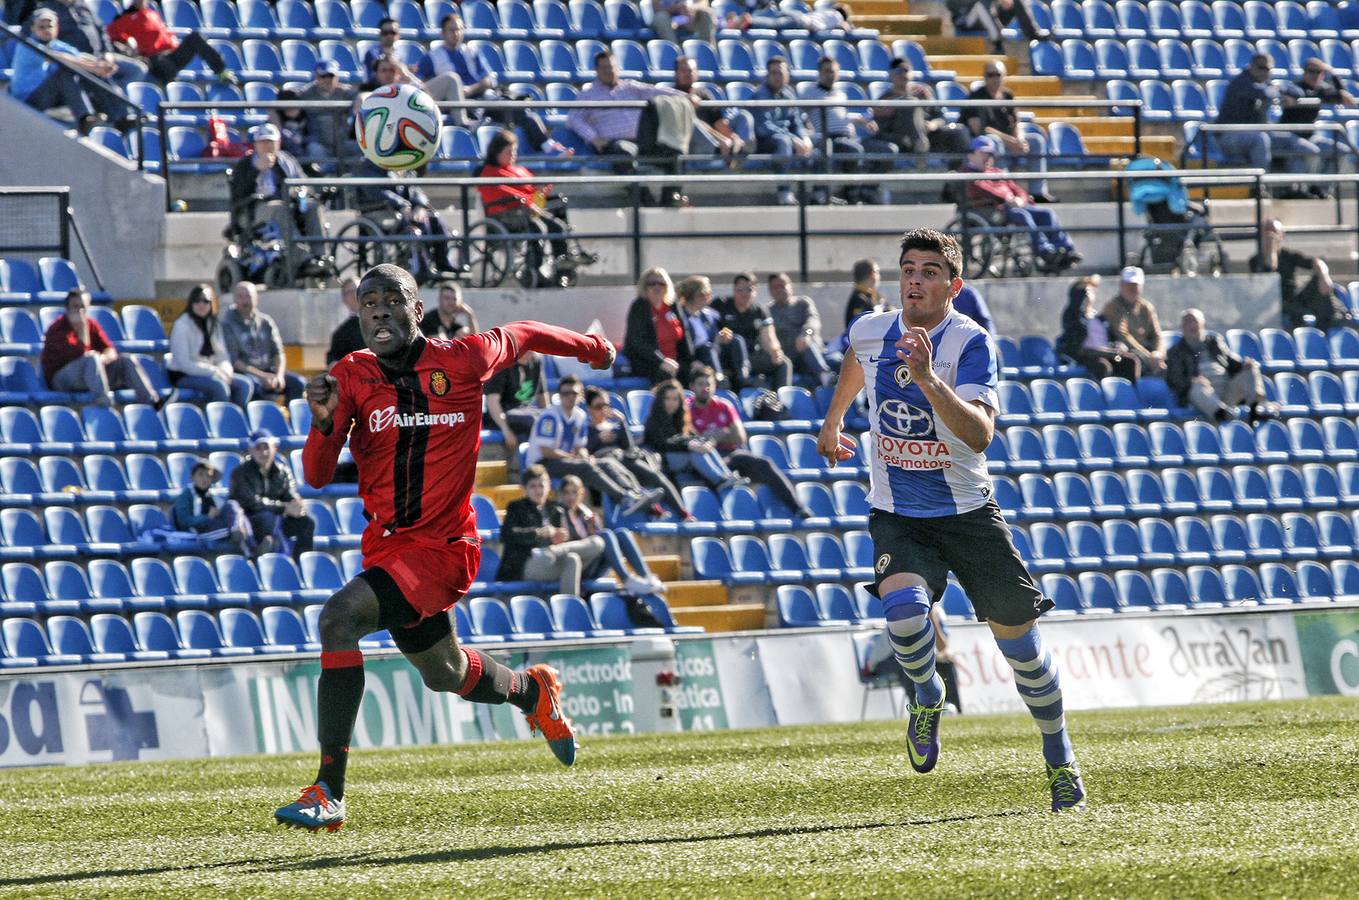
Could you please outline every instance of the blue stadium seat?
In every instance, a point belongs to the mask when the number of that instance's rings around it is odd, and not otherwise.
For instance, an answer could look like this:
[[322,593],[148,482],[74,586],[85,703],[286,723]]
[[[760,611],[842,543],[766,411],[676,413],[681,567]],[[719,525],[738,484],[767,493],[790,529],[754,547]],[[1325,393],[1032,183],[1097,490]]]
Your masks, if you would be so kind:
[[126,567],[119,560],[95,559],[88,562],[86,572],[93,597],[100,601],[115,604],[121,610],[159,610],[165,607],[165,598],[157,596],[139,595],[133,586],[131,577]]
[[596,621],[588,605],[578,596],[567,594],[555,594],[549,600],[555,630],[574,631],[582,632],[591,637],[618,637],[626,633],[621,629],[601,628]]
[[511,625],[514,633],[522,635],[535,634],[557,639],[580,639],[586,637],[586,633],[582,631],[558,629],[553,620],[546,602],[535,596],[520,595],[510,598]]
[[1122,605],[1123,611],[1149,611],[1163,608],[1160,598],[1149,577],[1141,572],[1124,570],[1115,573],[1115,580]]
[[1143,549],[1144,558],[1148,560],[1149,565],[1160,564],[1161,560],[1169,559],[1181,563],[1181,554],[1175,533],[1169,522],[1161,518],[1145,518],[1138,521],[1137,526]]
[[855,606],[852,594],[848,588],[841,584],[818,584],[815,589],[815,598],[820,619],[841,623],[858,623],[859,613]]
[[133,624],[139,645],[146,650],[166,652],[171,658],[190,659],[199,659],[212,657],[211,649],[191,647],[181,643],[180,636],[173,621],[164,613],[151,611],[135,613]]
[[1244,511],[1265,511],[1271,506],[1271,500],[1267,480],[1264,474],[1257,466],[1236,466],[1231,471],[1231,479],[1234,485],[1235,495],[1235,508]]
[[[1071,548],[1066,532],[1058,525],[1046,522],[1032,524],[1029,531],[1032,557],[1034,561],[1031,570],[1036,574],[1045,574],[1051,572],[1062,572],[1082,568],[1098,566],[1102,564],[1102,557],[1078,557]],[[1020,542],[1016,533],[1017,529],[1012,527],[1012,533],[1018,549]]]
[[[1115,444],[1115,458],[1120,466],[1139,467],[1149,465],[1153,457],[1148,433],[1142,426],[1131,423],[1118,423],[1113,426],[1112,432]],[[1166,464],[1175,464],[1183,460],[1167,460]]]
[[1207,523],[1197,518],[1183,517],[1175,520],[1173,524],[1176,534],[1177,557],[1181,565],[1205,565],[1213,561],[1216,555],[1216,549],[1212,535],[1209,531]]
[[1247,515],[1247,525],[1250,547],[1250,558],[1252,562],[1283,560],[1287,555],[1284,536],[1277,519],[1271,516],[1259,513]]
[[1118,32],[1118,22],[1114,7],[1104,0],[1084,0],[1081,4],[1082,15],[1084,22],[1084,36],[1093,39],[1104,39],[1113,38]]
[[1341,506],[1340,485],[1335,472],[1328,465],[1310,464],[1302,468],[1304,505],[1311,509],[1333,509]]
[[[467,607],[472,627],[473,634],[485,639],[498,640],[517,640],[511,635],[512,627],[506,607],[498,599],[482,597],[470,598]],[[540,640],[546,636],[539,636]]]
[[1118,36],[1125,40],[1146,37],[1151,31],[1151,25],[1146,6],[1137,0],[1117,0],[1114,6],[1117,23]]
[[0,636],[3,640],[3,652],[0,656],[0,667],[17,668],[35,665],[71,665],[89,661],[80,653],[63,652],[59,649],[55,650],[49,642],[47,634],[37,621],[24,617],[14,617],[3,620]]
[[808,588],[798,585],[783,585],[777,588],[776,597],[780,626],[797,628],[820,627],[831,627],[842,624],[837,622],[830,622],[823,619],[812,594]]
[[1022,504],[1028,515],[1041,520],[1058,516],[1058,500],[1051,481],[1047,477],[1033,474],[1024,474],[1019,477],[1019,488],[1023,498]]
[[1170,121],[1173,117],[1173,97],[1170,90],[1165,83],[1157,80],[1145,80],[1139,83],[1139,96],[1143,103],[1142,116],[1149,121]]
[[307,638],[305,625],[300,615],[292,608],[275,606],[265,608],[261,614],[266,646],[274,652],[298,652],[319,650],[319,643],[312,643]]
[[1170,568],[1156,568],[1150,573],[1157,605],[1162,608],[1186,608],[1193,605],[1192,593],[1186,576],[1178,570]]
[[1048,615],[1070,615],[1083,613],[1086,611],[1080,591],[1075,582],[1070,576],[1062,574],[1048,574],[1042,576],[1041,581],[1044,594],[1054,602],[1054,607]]
[[244,647],[226,646],[217,623],[209,613],[201,610],[185,610],[176,614],[176,620],[182,645],[190,649],[205,650],[215,656],[250,656],[255,654],[254,647]]
[[838,482],[832,485],[832,490],[839,515],[843,517],[867,517],[870,509],[865,488],[863,484],[856,482]]
[[633,635],[658,635],[666,633],[663,628],[643,627],[634,627],[631,622],[623,598],[615,593],[601,592],[590,596],[590,605],[595,618],[602,628],[617,630]]
[[[205,559],[189,556],[180,556],[172,560],[178,591],[174,606],[186,606],[183,597],[194,597],[193,608],[204,608],[210,604],[214,606],[229,605],[247,606],[250,601],[249,593],[239,592],[227,593],[223,591],[211,566]],[[134,561],[134,579],[137,574]],[[201,604],[196,598],[202,598]]]
[[1269,508],[1276,511],[1291,510],[1300,510],[1306,506],[1306,489],[1299,471],[1295,467],[1286,465],[1269,466],[1266,475],[1269,486]]
[[749,535],[736,535],[731,538],[730,545],[734,571],[730,583],[739,583],[735,579],[754,574],[759,583],[797,582],[803,579],[801,571],[792,569],[776,569],[767,546],[760,538]]
[[132,631],[130,623],[122,615],[104,614],[97,614],[91,617],[89,625],[95,653],[117,656],[120,660],[139,661],[150,661],[169,659],[169,654],[165,651],[142,649]]
[[1080,4],[1074,0],[1054,0],[1050,5],[1053,22],[1052,32],[1053,36],[1063,41],[1083,37],[1085,33],[1085,23]]
[[[220,628],[224,650],[235,652],[247,650],[254,654],[274,654],[291,652],[294,648],[290,646],[279,646],[268,639],[259,618],[252,611],[236,608],[226,608],[219,613]],[[192,612],[179,615],[201,615],[207,617],[206,613]]]
[[1245,524],[1239,517],[1227,515],[1212,516],[1209,522],[1214,544],[1214,560],[1218,563],[1242,563],[1252,558],[1252,550]]
[[1081,457],[1089,469],[1103,469],[1112,468],[1116,465],[1117,451],[1113,434],[1110,429],[1102,425],[1083,424],[1076,430],[1081,449]]
[[1100,572],[1082,572],[1076,577],[1084,599],[1083,605],[1088,613],[1117,612],[1123,608],[1119,593],[1113,581],[1107,574]]
[[1255,571],[1245,565],[1228,565],[1222,567],[1222,579],[1225,586],[1228,600],[1231,605],[1257,605],[1264,600],[1264,590]]
[[1198,608],[1222,608],[1230,603],[1222,575],[1217,569],[1202,565],[1189,566],[1187,572],[1192,606]]
[[1312,415],[1327,416],[1337,416],[1349,412],[1344,386],[1339,376],[1328,370],[1309,373],[1306,385],[1306,404]]
[[1330,572],[1324,564],[1312,561],[1303,561],[1298,564],[1296,571],[1296,582],[1298,586],[1298,602],[1311,603],[1328,603],[1333,600],[1336,590]]
[[[1089,518],[1093,513],[1096,505],[1090,484],[1084,476],[1076,473],[1061,472],[1052,477],[1056,492],[1056,507],[1054,517],[1059,518]],[[1024,484],[1023,479],[1030,476],[1021,476],[1021,490]]]

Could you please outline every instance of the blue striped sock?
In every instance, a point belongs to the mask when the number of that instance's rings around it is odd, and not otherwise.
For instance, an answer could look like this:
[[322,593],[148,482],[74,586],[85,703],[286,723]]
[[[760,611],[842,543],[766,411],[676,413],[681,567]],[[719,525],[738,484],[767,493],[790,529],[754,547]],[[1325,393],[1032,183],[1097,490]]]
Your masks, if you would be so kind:
[[929,617],[929,598],[923,588],[911,587],[891,592],[883,597],[887,626],[887,636],[893,648],[895,657],[902,669],[915,685],[917,704],[924,706],[937,706],[943,698],[944,683],[935,670],[935,632]]
[[1018,638],[1008,639],[996,638],[996,644],[1014,671],[1017,690],[1031,713],[1042,735],[1044,756],[1050,766],[1068,765],[1074,758],[1074,753],[1065,725],[1062,695],[1058,670],[1055,662],[1043,646],[1036,626]]

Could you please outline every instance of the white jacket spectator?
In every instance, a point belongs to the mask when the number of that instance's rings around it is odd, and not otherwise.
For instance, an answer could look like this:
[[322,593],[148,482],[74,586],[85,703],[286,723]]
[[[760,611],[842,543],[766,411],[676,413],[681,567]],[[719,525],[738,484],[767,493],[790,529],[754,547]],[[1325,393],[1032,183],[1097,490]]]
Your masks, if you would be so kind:
[[175,321],[170,334],[170,353],[167,363],[170,378],[175,387],[199,392],[212,401],[231,401],[242,407],[249,401],[254,385],[247,377],[235,373],[230,361],[225,339],[218,320],[216,298],[211,285],[199,284],[190,291],[184,313]]

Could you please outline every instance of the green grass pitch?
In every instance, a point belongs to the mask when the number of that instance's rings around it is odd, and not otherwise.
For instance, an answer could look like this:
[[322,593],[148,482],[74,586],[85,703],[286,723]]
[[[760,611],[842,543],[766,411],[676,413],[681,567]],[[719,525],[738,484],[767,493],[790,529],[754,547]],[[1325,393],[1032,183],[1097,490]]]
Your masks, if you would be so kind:
[[559,768],[541,742],[356,753],[350,764],[349,822],[338,834],[310,834],[273,826],[271,814],[315,773],[311,756],[16,770],[0,772],[0,895],[104,897],[560,897],[966,897],[1353,897],[1359,893],[1359,701],[1327,698],[1308,701],[1078,713],[1069,716],[1093,804],[1085,814],[1050,814],[1037,733],[1026,715],[947,717],[940,765],[927,777],[909,771],[901,722],[586,740],[574,769]]

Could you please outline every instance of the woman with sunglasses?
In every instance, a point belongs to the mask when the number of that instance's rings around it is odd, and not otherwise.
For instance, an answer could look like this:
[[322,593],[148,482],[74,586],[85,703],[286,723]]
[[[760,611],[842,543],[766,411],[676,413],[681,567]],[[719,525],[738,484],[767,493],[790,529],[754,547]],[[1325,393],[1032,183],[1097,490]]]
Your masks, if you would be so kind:
[[680,311],[676,306],[674,284],[664,268],[652,267],[644,271],[638,285],[638,295],[629,308],[625,326],[624,350],[634,375],[646,378],[654,384],[670,379],[686,377],[693,358],[691,338]]
[[607,571],[615,576],[625,593],[636,597],[647,594],[665,592],[665,585],[649,568],[634,536],[625,529],[608,529],[603,526],[599,516],[588,506],[583,482],[575,476],[569,475],[561,479],[557,492],[558,500],[563,510],[563,526],[567,533],[569,541],[588,541],[601,547],[601,553],[582,571],[582,579],[587,580],[601,577]]
[[672,379],[660,383],[653,388],[653,402],[645,424],[644,446],[662,455],[667,472],[673,477],[682,472],[691,473],[719,492],[725,488],[747,483],[746,479],[735,475],[728,466],[714,444],[700,437],[694,428],[684,400],[684,393],[678,381]]
[[584,395],[589,421],[587,449],[592,456],[616,458],[637,480],[646,489],[660,488],[663,492],[661,503],[673,511],[682,521],[691,521],[693,517],[685,507],[678,488],[664,473],[662,461],[657,454],[637,446],[629,430],[625,417],[611,405],[605,392],[597,386],[585,387]]
[[167,364],[170,380],[175,387],[197,391],[211,401],[230,401],[243,408],[253,393],[253,383],[246,376],[235,373],[229,358],[224,337],[218,320],[216,299],[212,286],[199,283],[189,293],[183,314],[176,319],[170,333],[170,353]]

